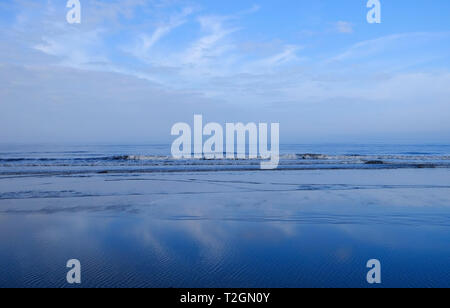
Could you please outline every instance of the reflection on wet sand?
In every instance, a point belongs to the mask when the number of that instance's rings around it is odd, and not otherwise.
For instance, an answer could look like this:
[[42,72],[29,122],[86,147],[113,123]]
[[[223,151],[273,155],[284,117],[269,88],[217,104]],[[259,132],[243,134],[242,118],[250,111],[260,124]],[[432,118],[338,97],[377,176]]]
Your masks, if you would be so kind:
[[383,262],[383,286],[449,286],[450,268],[450,188],[442,183],[450,183],[447,170],[430,170],[383,170],[251,172],[197,173],[124,177],[102,175],[86,178],[52,176],[3,180],[0,194],[0,286],[65,287],[66,261],[75,258],[82,262],[84,287],[327,287],[366,286],[366,261],[376,258]]

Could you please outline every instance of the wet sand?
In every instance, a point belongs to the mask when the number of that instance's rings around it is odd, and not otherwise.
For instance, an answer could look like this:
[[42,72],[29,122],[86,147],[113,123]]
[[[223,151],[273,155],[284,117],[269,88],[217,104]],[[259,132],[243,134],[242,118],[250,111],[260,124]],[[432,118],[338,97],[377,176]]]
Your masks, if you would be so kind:
[[69,286],[65,281],[67,260],[75,258],[81,260],[83,287],[349,287],[366,287],[366,261],[375,258],[382,262],[383,286],[426,287],[450,287],[450,169],[397,169],[393,170],[347,170],[205,172],[135,174],[97,174],[93,175],[0,177],[0,286],[57,287]]

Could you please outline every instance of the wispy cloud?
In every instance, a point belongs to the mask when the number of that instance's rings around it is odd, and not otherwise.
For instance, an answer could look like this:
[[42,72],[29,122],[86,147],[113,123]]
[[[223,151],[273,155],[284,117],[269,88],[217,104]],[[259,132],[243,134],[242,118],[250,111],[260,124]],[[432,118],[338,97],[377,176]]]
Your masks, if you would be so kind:
[[223,45],[219,45],[223,40],[225,38],[239,29],[235,28],[228,28],[224,26],[224,23],[229,17],[211,16],[199,17],[198,21],[206,34],[195,41],[182,56],[181,61],[187,64],[197,66],[209,61],[219,56],[226,51],[227,47]]
[[89,31],[85,31],[81,32],[75,29],[73,29],[65,33],[57,36],[52,37],[42,36],[42,43],[33,46],[34,49],[42,52],[48,55],[54,56],[61,60],[59,63],[61,65],[78,68],[86,67],[91,63],[108,62],[108,57],[101,52],[99,43],[104,30],[100,29]]
[[289,45],[285,46],[283,51],[275,55],[265,59],[259,61],[259,64],[266,67],[271,67],[283,64],[300,60],[300,59],[297,55],[297,50],[298,52],[301,48],[302,47],[292,45]]
[[238,12],[236,15],[242,15],[240,16],[244,15],[258,13],[256,12],[260,11],[261,7],[262,6],[254,4],[251,8]]
[[336,30],[340,33],[346,34],[350,34],[354,32],[354,26],[352,23],[344,21],[338,21],[335,25]]
[[135,47],[129,48],[125,48],[125,50],[141,60],[148,61],[149,59],[149,52],[154,45],[165,36],[175,29],[181,26],[187,22],[187,17],[193,13],[195,9],[188,7],[183,9],[181,13],[178,13],[170,17],[168,22],[161,22],[156,28],[151,35],[144,33],[139,35],[138,42]]
[[366,57],[388,50],[395,48],[399,48],[404,52],[407,46],[413,44],[422,44],[434,40],[438,40],[450,36],[449,32],[436,33],[430,32],[415,32],[409,33],[393,34],[359,42],[349,47],[345,51],[330,59],[330,61],[341,61],[350,59],[354,59]]

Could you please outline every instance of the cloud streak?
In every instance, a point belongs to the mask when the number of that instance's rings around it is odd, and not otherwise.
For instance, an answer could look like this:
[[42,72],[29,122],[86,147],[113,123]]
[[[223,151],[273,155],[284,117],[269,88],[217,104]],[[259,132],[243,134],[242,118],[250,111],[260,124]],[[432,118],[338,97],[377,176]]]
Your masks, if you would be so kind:
[[354,25],[352,23],[344,21],[338,21],[335,25],[336,29],[339,33],[350,34],[354,32],[354,28],[353,30]]

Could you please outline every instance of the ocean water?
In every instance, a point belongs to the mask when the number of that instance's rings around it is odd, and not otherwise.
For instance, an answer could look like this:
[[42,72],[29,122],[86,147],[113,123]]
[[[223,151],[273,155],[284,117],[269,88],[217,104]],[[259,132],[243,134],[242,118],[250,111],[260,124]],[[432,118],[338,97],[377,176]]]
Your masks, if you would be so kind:
[[[121,173],[133,173],[205,171],[243,171],[260,169],[260,159],[231,160],[227,159],[195,159],[179,160],[171,158],[170,145],[124,146],[16,146],[8,146],[2,145],[0,149],[0,175],[59,174],[83,174],[104,172]],[[418,146],[400,145],[282,145],[280,151],[280,163],[278,169],[283,170],[339,169],[388,169],[411,168],[450,168],[450,146],[438,145]]]
[[367,260],[378,259],[382,265],[382,287],[450,287],[450,145],[282,145],[280,167],[273,171],[259,171],[260,160],[175,160],[170,157],[170,145],[123,146],[44,146],[2,145],[0,149],[0,287],[70,287],[66,281],[66,262],[70,259],[79,259],[82,266],[82,287],[375,287],[366,282]]

